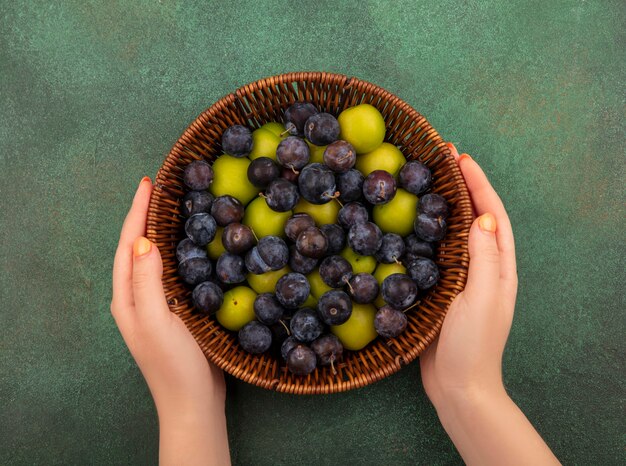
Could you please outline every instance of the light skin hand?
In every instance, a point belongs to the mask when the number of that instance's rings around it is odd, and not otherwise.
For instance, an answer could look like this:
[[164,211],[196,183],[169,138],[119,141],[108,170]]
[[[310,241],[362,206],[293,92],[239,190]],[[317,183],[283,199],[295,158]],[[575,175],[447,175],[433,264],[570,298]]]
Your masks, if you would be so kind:
[[477,218],[471,226],[468,243],[470,258],[467,283],[464,291],[459,294],[450,306],[438,340],[427,349],[420,359],[425,390],[435,404],[438,398],[451,395],[456,392],[464,394],[480,390],[502,390],[501,360],[512,322],[517,290],[517,278],[514,239],[509,219],[501,201],[477,163],[464,153],[460,158],[455,148],[454,152],[466,182]]
[[[451,146],[467,184],[478,219],[472,225],[469,236],[470,264],[466,288],[451,304],[439,337],[420,358],[424,387],[449,435],[467,464],[559,464],[557,460],[523,414],[507,395],[502,383],[501,367],[503,350],[511,327],[517,289],[514,243],[510,223],[502,203],[478,165],[466,153],[459,157],[455,147]],[[160,464],[230,464],[224,409],[225,393],[223,374],[207,361],[197,344],[181,320],[169,311],[161,283],[162,263],[158,248],[145,238],[146,219],[152,184],[145,178],[140,184],[123,227],[114,263],[112,313],[126,343],[144,375],[156,404],[160,425]]]
[[145,378],[154,399],[159,418],[160,430],[160,464],[230,464],[225,415],[225,390],[223,373],[208,361],[184,323],[168,308],[161,280],[163,267],[157,246],[145,238],[147,213],[153,184],[145,177],[140,184],[122,229],[113,268],[113,293],[111,312],[124,339]]
[[517,275],[514,240],[510,222],[502,202],[478,164],[467,154],[460,155],[452,144],[448,144],[464,176],[477,218],[470,228],[468,243],[470,262],[466,287],[450,305],[438,339],[430,345],[420,358],[423,385],[427,394],[433,403],[444,427],[467,464],[559,464],[557,460],[527,419],[506,393],[502,380],[502,357],[513,319],[517,289]]

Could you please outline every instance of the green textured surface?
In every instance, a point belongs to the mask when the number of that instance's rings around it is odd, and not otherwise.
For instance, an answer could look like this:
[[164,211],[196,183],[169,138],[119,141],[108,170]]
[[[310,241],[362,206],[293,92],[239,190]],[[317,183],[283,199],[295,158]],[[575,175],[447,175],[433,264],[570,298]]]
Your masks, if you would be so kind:
[[[258,78],[292,70],[328,70],[358,76],[396,93],[429,118],[440,133],[481,162],[509,209],[517,241],[520,281],[518,307],[505,360],[505,379],[510,392],[560,458],[567,464],[624,464],[624,259],[624,142],[626,14],[622,1],[559,1],[317,2],[276,1],[270,2],[40,2],[3,0],[0,4],[0,264],[1,328],[0,353],[0,464],[147,464],[157,462],[157,425],[150,395],[109,314],[111,265],[119,229],[137,183],[145,174],[154,175],[173,143],[195,116],[224,94]],[[234,464],[457,464],[461,462],[421,389],[418,364],[413,364],[396,375],[365,389],[327,397],[295,397],[272,393],[233,380],[229,381],[228,418]]]

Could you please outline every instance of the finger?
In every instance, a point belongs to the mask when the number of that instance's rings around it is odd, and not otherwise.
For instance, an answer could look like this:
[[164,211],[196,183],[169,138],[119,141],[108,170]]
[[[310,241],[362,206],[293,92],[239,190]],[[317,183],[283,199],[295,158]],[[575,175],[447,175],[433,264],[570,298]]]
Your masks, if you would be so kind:
[[[449,142],[445,144],[449,149],[451,152],[451,154],[457,163],[458,165],[460,155],[457,149],[454,145],[453,143]],[[472,206],[473,216],[475,219],[478,215],[476,213],[474,206]]]
[[140,318],[144,316],[151,318],[169,312],[162,284],[162,275],[163,269],[161,256],[157,246],[141,235],[134,241],[133,248],[132,288],[135,305],[135,309],[136,315]]
[[122,227],[118,246],[115,257],[113,269],[113,291],[112,310],[117,309],[121,309],[133,305],[132,284],[131,280],[132,276],[132,248],[133,242],[136,238],[145,234],[147,213],[152,189],[152,185],[148,177],[144,177],[140,183],[133,200],[132,205]]
[[459,164],[467,185],[476,212],[479,216],[487,212],[494,215],[497,225],[496,237],[499,250],[501,254],[501,265],[500,276],[510,287],[517,288],[517,276],[514,237],[508,215],[501,200],[489,182],[486,176],[478,164],[468,154],[462,154],[459,159]]
[[445,144],[449,149],[450,150],[452,155],[457,162],[458,162],[459,157],[459,153],[453,143],[449,142]]
[[500,286],[500,253],[497,242],[496,237],[497,222],[494,215],[490,213],[485,213],[476,219],[471,226],[469,235],[468,246],[470,258],[467,283],[464,292],[467,300],[472,303],[478,303],[486,297],[489,296],[489,292],[496,289]]

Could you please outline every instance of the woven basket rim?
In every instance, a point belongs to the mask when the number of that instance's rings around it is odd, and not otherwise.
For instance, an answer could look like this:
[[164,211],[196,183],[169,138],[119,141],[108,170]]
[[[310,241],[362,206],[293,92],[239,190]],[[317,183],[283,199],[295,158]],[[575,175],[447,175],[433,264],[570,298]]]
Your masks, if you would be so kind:
[[[422,115],[394,94],[372,83],[340,74],[321,72],[296,72],[267,77],[245,85],[221,98],[195,118],[175,143],[158,171],[148,213],[147,237],[158,245],[164,259],[164,288],[170,309],[182,319],[209,360],[228,373],[242,380],[267,389],[296,394],[319,394],[340,392],[368,385],[391,375],[417,358],[438,335],[449,304],[465,285],[469,260],[467,249],[467,237],[473,214],[468,191],[457,164],[441,137]],[[236,343],[229,342],[221,348],[213,347],[228,340],[228,332],[221,328],[212,317],[201,317],[191,312],[188,296],[181,295],[181,284],[175,273],[166,275],[166,267],[170,273],[173,238],[166,230],[174,223],[178,200],[173,174],[183,158],[211,158],[215,148],[206,141],[219,133],[218,123],[227,126],[238,122],[257,128],[269,112],[280,112],[275,108],[263,108],[263,103],[272,98],[280,98],[281,109],[296,100],[311,100],[318,105],[338,111],[363,99],[392,113],[398,119],[386,123],[401,129],[414,126],[421,137],[415,143],[421,152],[402,153],[408,158],[423,160],[424,156],[434,163],[443,165],[451,184],[449,189],[457,199],[454,229],[455,240],[449,242],[457,255],[437,259],[441,265],[444,261],[455,278],[439,291],[436,300],[429,293],[420,306],[436,309],[424,324],[418,323],[420,340],[401,346],[404,351],[398,351],[398,343],[378,339],[363,350],[353,353],[353,357],[342,365],[356,365],[356,374],[340,371],[341,381],[321,376],[318,370],[304,378],[294,378],[277,371],[269,357],[239,356]],[[170,217],[164,218],[162,211],[170,211]],[[231,350],[242,360],[235,362]],[[421,335],[422,327],[427,328],[426,334]],[[332,89],[341,89],[336,95]]]

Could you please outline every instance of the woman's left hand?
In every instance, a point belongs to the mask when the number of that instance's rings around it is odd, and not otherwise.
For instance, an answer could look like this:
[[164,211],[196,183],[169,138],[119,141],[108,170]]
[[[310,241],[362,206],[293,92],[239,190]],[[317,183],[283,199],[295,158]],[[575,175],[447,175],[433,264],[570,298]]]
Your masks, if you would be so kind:
[[141,181],[122,229],[113,267],[113,293],[111,311],[125,342],[138,365],[152,393],[159,417],[160,429],[160,459],[163,465],[173,462],[182,464],[199,463],[230,464],[225,416],[225,389],[223,373],[208,361],[184,323],[169,310],[161,281],[163,268],[160,253],[157,247],[145,237],[148,207],[152,190],[150,179],[146,177]]

